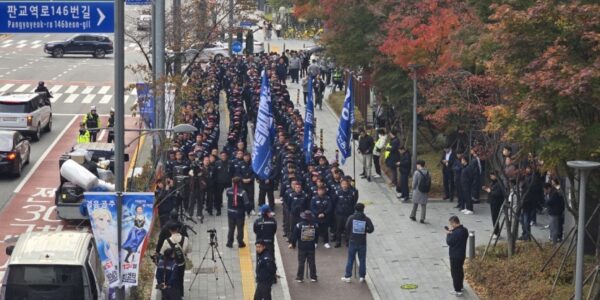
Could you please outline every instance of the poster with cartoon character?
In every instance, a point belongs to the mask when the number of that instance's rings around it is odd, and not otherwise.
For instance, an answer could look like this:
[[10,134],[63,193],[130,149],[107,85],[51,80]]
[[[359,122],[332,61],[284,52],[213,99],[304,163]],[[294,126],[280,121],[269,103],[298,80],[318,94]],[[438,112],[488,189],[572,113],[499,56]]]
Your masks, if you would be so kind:
[[139,265],[146,238],[149,234],[153,213],[154,197],[154,193],[124,193],[122,198],[123,204],[123,209],[122,213],[123,219],[121,235],[122,235],[121,254],[122,274],[121,278],[124,286],[136,286],[138,282],[138,277]]
[[86,192],[84,195],[87,205],[91,225],[99,257],[101,261],[106,279],[111,288],[120,286],[119,265],[119,255],[117,239],[117,196],[113,193],[100,193]]

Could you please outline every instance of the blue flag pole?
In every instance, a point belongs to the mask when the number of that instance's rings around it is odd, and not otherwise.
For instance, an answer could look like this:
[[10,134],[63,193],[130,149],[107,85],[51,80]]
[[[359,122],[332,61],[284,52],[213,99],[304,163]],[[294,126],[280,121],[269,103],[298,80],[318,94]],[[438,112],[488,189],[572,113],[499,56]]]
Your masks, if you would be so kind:
[[252,168],[259,179],[266,180],[272,171],[272,144],[275,130],[271,105],[271,93],[268,78],[266,72],[263,71],[259,106],[254,137],[254,145],[252,155]]
[[312,76],[309,76],[308,85],[308,94],[304,122],[304,135],[303,148],[305,155],[305,162],[307,165],[310,163],[312,156],[312,151],[314,143],[313,129],[314,125],[314,106],[313,99]]
[[352,126],[354,122],[354,109],[353,102],[352,81],[352,77],[350,73],[346,92],[346,96],[340,117],[340,122],[336,139],[339,150],[341,154],[341,163],[344,164],[346,159],[351,156],[352,149],[351,140],[352,130]]

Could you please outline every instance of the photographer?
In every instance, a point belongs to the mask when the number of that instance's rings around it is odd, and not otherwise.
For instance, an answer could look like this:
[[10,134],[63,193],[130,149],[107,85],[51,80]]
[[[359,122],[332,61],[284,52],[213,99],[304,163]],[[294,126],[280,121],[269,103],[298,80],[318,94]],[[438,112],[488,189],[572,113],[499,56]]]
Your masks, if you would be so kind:
[[[176,224],[171,224],[169,229],[170,236],[163,241],[160,253],[163,258],[170,249],[174,254],[178,251],[182,251],[185,259],[185,255],[191,251],[188,237],[184,236],[180,233],[181,228]],[[172,286],[179,288],[182,296],[184,294],[183,290],[184,290],[183,284],[185,268],[185,260],[182,262],[176,262],[180,268],[177,268],[177,282]],[[180,250],[176,250],[177,246]]]
[[181,267],[178,266],[175,262],[175,257],[173,249],[167,249],[164,254],[158,262],[155,276],[157,281],[157,289],[160,289],[162,294],[161,299],[164,300],[178,300],[182,299],[182,295],[181,290],[177,288],[178,282],[181,281],[179,277]]
[[164,226],[169,220],[171,211],[176,208],[175,198],[172,192],[173,184],[173,180],[167,177],[166,183],[161,179],[157,179],[156,182],[157,187],[155,191],[155,196],[158,208],[158,214],[159,218],[160,226]]

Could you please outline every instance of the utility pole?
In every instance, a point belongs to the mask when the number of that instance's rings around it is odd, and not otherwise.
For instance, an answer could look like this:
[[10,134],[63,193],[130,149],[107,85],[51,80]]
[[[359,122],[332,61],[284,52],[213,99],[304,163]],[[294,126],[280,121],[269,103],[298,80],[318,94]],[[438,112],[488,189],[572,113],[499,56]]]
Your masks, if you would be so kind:
[[[155,34],[154,38],[155,42],[154,53],[156,57],[155,74],[155,87],[154,92],[156,112],[155,128],[164,128],[165,112],[164,106],[165,88],[164,82],[165,80],[165,0],[155,0],[156,21],[155,22]],[[162,137],[165,134],[161,134]]]
[[229,16],[228,14],[229,20],[229,26],[228,33],[229,31],[228,38],[228,48],[229,54],[231,57],[232,53],[233,31],[234,15],[234,0],[229,0]]
[[415,172],[416,168],[417,152],[417,97],[418,90],[417,89],[417,77],[418,69],[423,65],[415,64],[410,64],[408,67],[412,70],[413,74],[413,104],[412,111],[413,115],[412,130],[412,172]]
[[[115,1],[115,10],[114,15],[115,19],[114,46],[114,100],[115,112],[114,135],[115,171],[115,191],[117,195],[117,236],[118,252],[121,253],[122,237],[121,231],[122,227],[122,193],[124,190],[124,111],[124,71],[125,67],[124,60],[124,10],[125,0]],[[124,287],[119,287],[116,292],[116,298],[119,300],[125,300],[125,292]],[[119,258],[118,269],[120,275],[122,267],[121,261]]]
[[173,24],[178,24],[173,27],[174,45],[173,50],[175,54],[174,58],[173,67],[173,74],[178,76],[181,72],[181,52],[182,50],[181,45],[182,41],[181,30],[181,26],[177,25],[182,24],[181,13],[181,0],[173,0],[172,8],[172,12]]

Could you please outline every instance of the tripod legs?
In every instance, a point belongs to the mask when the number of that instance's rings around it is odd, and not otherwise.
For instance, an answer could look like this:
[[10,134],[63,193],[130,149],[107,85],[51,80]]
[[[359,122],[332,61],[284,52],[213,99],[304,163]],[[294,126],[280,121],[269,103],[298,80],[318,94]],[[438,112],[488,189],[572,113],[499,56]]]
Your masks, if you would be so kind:
[[[226,274],[229,280],[232,287],[234,289],[234,285],[229,273],[225,265],[221,255],[216,244],[217,243],[211,243],[207,248],[200,264],[197,269],[195,273],[195,275],[190,285],[188,290],[191,291],[192,287],[196,280],[200,272],[202,266],[207,257],[209,250],[211,251],[211,259],[215,265],[216,263],[215,252],[216,252]],[[215,270],[214,276],[215,274],[215,279],[218,280],[218,275]]]

